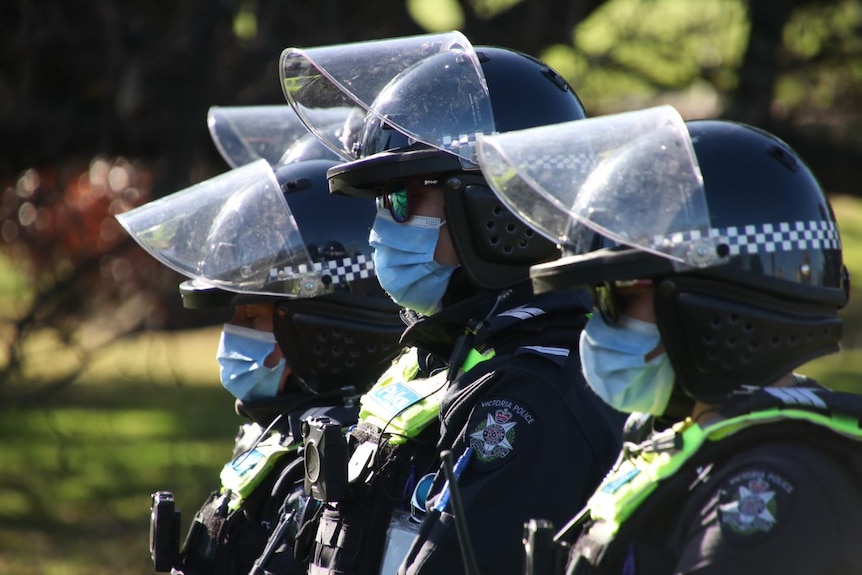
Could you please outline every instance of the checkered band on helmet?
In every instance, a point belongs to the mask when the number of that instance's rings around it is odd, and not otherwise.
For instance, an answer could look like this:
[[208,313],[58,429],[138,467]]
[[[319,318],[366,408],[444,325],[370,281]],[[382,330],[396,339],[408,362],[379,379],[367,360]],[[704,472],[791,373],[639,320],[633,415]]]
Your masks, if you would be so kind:
[[802,250],[841,250],[841,244],[838,229],[833,221],[817,220],[773,223],[768,223],[712,229],[706,234],[698,230],[676,233],[669,236],[654,236],[653,247],[691,243],[706,237],[716,239],[719,243],[727,246],[729,256],[745,254],[761,254]]
[[269,273],[269,281],[274,282],[287,278],[304,275],[314,271],[324,276],[328,276],[333,284],[340,284],[357,280],[375,277],[373,261],[371,255],[359,254],[354,257],[313,262],[313,269],[306,264],[271,269]]

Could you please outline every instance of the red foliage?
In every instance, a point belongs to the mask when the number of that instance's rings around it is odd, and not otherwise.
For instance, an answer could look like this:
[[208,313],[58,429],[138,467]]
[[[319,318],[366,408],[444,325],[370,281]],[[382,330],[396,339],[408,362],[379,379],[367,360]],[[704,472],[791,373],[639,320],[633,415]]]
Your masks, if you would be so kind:
[[0,202],[0,249],[18,268],[34,292],[32,305],[35,324],[40,324],[40,316],[49,316],[55,327],[63,321],[76,326],[91,317],[135,296],[146,295],[147,304],[140,320],[150,327],[158,327],[165,316],[164,306],[156,304],[168,289],[176,299],[176,276],[165,269],[136,245],[118,223],[114,216],[150,200],[151,176],[146,169],[122,158],[110,159],[96,157],[87,166],[73,165],[25,170],[16,181],[4,185]]

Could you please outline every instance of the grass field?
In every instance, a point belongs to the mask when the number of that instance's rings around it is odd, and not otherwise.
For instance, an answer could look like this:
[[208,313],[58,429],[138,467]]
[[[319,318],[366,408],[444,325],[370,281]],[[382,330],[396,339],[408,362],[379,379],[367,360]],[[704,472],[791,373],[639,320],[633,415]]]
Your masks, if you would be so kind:
[[148,555],[149,495],[158,489],[174,490],[179,508],[184,511],[184,529],[208,492],[217,486],[219,468],[230,456],[234,434],[241,419],[233,413],[233,401],[219,385],[214,357],[218,328],[183,333],[151,334],[109,349],[80,381],[52,397],[47,405],[3,410],[0,425],[0,573],[14,575],[142,574],[154,572]]
[[[214,354],[218,336],[218,327],[182,333],[152,333],[108,348],[81,379],[36,407],[0,405],[0,575],[140,575],[153,573],[147,546],[150,494],[159,489],[173,490],[183,517],[183,533],[204,497],[217,486],[218,471],[230,455],[239,418],[234,414],[232,398],[219,386]],[[799,369],[834,387],[847,390],[859,389],[859,374],[862,368],[862,296],[844,310],[847,348],[841,355],[825,357]],[[833,199],[840,222],[848,267],[862,275],[862,202],[842,197]]]

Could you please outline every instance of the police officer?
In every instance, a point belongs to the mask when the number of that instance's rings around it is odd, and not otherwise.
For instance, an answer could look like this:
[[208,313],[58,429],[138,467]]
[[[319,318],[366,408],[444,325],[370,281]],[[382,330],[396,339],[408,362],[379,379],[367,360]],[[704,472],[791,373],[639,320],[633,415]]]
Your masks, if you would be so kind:
[[[305,563],[294,559],[293,542],[308,501],[304,494],[301,422],[310,417],[325,417],[348,426],[357,420],[359,398],[402,350],[397,340],[403,328],[396,306],[385,296],[376,280],[366,239],[374,211],[364,202],[338,200],[329,196],[325,175],[333,160],[309,160],[272,167],[260,160],[119,217],[134,238],[160,260],[195,278],[180,285],[185,308],[233,308],[233,317],[223,326],[217,354],[222,385],[236,398],[236,411],[250,420],[239,428],[233,457],[220,472],[221,487],[213,492],[196,514],[181,550],[169,549],[155,560],[157,570],[186,574],[305,573]],[[260,267],[260,281],[249,281]],[[283,236],[282,241],[268,242],[274,236]],[[163,540],[178,536],[164,532]],[[258,233],[259,224],[271,226]]]
[[[856,543],[862,535],[862,441],[862,397],[834,392],[793,370],[805,362],[837,351],[843,329],[837,311],[846,303],[849,287],[834,213],[810,169],[786,143],[766,132],[744,124],[705,120],[685,122],[664,108],[594,120],[594,126],[572,124],[484,145],[495,189],[523,209],[533,192],[562,206],[541,227],[597,230],[615,246],[532,268],[535,288],[545,292],[586,283],[594,288],[596,311],[581,336],[580,350],[587,382],[596,393],[620,411],[652,413],[644,438],[626,443],[616,465],[581,513],[555,538],[572,544],[566,572],[574,574],[772,573],[845,574],[862,572],[862,551]],[[569,183],[568,190],[532,179],[526,158],[531,154],[558,156],[564,151],[581,157],[581,166],[556,171],[555,177]],[[520,175],[509,180],[531,181],[531,192],[518,191],[501,178],[505,164]],[[608,146],[608,133],[625,136]],[[584,142],[594,144],[590,160]]]
[[[465,569],[464,557],[474,556],[482,573],[514,573],[523,569],[520,548],[503,542],[520,540],[523,522],[538,513],[561,520],[577,510],[608,468],[619,445],[621,421],[585,387],[574,346],[589,309],[585,291],[533,297],[528,280],[528,265],[557,257],[557,246],[521,223],[495,198],[473,160],[476,135],[583,118],[582,105],[568,83],[542,61],[498,46],[472,48],[464,36],[454,33],[306,50],[286,49],[281,60],[286,97],[311,129],[349,161],[328,171],[331,192],[377,200],[378,210],[370,237],[379,283],[404,310],[403,344],[430,351],[448,364],[447,378],[421,388],[397,381],[371,390],[361,401],[382,411],[374,420],[361,420],[352,438],[351,493],[322,507],[309,573],[458,573]],[[347,122],[338,139],[316,129],[314,115],[334,104],[356,106],[360,122]],[[391,422],[408,413],[427,414],[426,406],[414,407],[430,393],[439,422],[415,438],[392,429]],[[453,510],[438,455],[451,451],[463,510]],[[454,521],[461,512],[473,553],[461,547]]]

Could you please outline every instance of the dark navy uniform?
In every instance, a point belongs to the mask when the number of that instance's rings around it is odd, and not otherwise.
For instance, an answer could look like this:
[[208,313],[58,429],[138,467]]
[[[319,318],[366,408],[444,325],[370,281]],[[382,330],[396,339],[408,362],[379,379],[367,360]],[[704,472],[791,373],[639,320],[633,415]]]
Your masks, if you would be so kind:
[[719,419],[702,427],[684,423],[654,435],[644,443],[630,448],[590,502],[591,518],[572,549],[567,572],[573,575],[595,574],[634,575],[709,574],[760,575],[764,573],[835,575],[862,572],[862,513],[862,431],[859,427],[862,404],[861,396],[831,392],[806,379],[798,387],[764,388],[722,406]]
[[[588,310],[586,298],[579,291],[538,297],[512,297],[505,309],[481,324],[466,346],[490,359],[455,377],[440,406],[441,428],[438,451],[451,450],[457,459],[470,449],[465,467],[458,480],[465,518],[481,573],[520,573],[523,569],[522,551],[519,546],[525,522],[536,515],[564,520],[587,498],[608,469],[620,444],[621,416],[610,409],[589,390],[582,379],[577,352],[577,337]],[[429,505],[437,505],[437,511],[430,512],[400,571],[410,573],[460,573],[464,567],[451,507],[440,508],[440,491],[443,486],[443,473],[439,473],[430,492]],[[428,344],[457,311],[457,305],[413,326],[406,335]]]
[[[389,448],[378,458],[378,477],[364,480],[356,498],[323,507],[309,573],[378,573],[383,562],[392,569],[392,557],[384,554],[388,547],[398,547],[408,555],[400,570],[412,573],[460,573],[463,568],[462,552],[455,532],[451,507],[434,512],[444,482],[438,453],[450,449],[458,458],[469,446],[471,454],[459,479],[465,517],[482,573],[520,573],[524,567],[519,543],[525,521],[540,514],[564,520],[582,504],[608,470],[619,447],[623,418],[598,399],[582,381],[576,349],[578,331],[583,325],[587,308],[582,294],[569,293],[535,298],[523,293],[509,298],[485,322],[472,321],[468,336],[462,338],[469,318],[487,316],[495,298],[476,297],[452,305],[431,317],[418,320],[409,327],[401,341],[451,358],[450,364],[463,366],[452,374],[439,403],[439,424],[429,425],[415,441]],[[426,473],[437,473],[427,497],[425,521],[407,536],[415,540],[408,551],[403,539],[394,544],[392,538],[406,523],[400,519],[410,512],[412,495],[418,480]],[[361,423],[357,429],[375,444],[380,438]],[[559,492],[560,498],[547,497]]]

